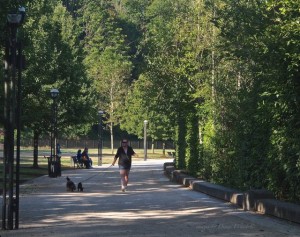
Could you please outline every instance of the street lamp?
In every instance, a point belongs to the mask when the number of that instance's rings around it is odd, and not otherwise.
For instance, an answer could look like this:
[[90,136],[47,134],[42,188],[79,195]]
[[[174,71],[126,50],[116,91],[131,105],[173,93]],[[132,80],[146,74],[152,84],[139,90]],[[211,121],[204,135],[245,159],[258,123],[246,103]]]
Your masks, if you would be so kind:
[[51,97],[53,101],[52,106],[52,120],[51,139],[51,148],[50,157],[48,163],[48,167],[49,177],[56,177],[58,176],[60,172],[60,168],[59,159],[57,155],[57,148],[56,150],[57,144],[57,102],[56,100],[59,94],[59,93],[58,89],[51,89],[50,92]]
[[102,157],[103,141],[103,131],[102,122],[104,111],[100,111],[102,110],[98,111],[99,118],[98,131],[98,166],[102,166]]
[[[19,221],[19,175],[20,153],[20,118],[21,84],[22,57],[21,52],[20,42],[17,41],[17,33],[18,29],[23,23],[25,16],[25,7],[20,7],[16,13],[7,14],[7,26],[9,37],[5,48],[4,63],[5,61],[4,76],[4,132],[4,143],[3,176],[3,188],[2,195],[3,193],[2,212],[2,229],[8,229],[10,230],[14,228],[14,213],[15,215],[15,228],[18,229]],[[17,142],[16,165],[15,169],[16,173],[15,198],[14,195],[14,129],[17,128]],[[18,76],[18,82],[17,79],[17,74]]]
[[147,128],[148,120],[144,120],[144,161],[148,160],[147,159]]
[[51,98],[54,100],[58,97],[59,93],[58,89],[51,89],[50,92]]

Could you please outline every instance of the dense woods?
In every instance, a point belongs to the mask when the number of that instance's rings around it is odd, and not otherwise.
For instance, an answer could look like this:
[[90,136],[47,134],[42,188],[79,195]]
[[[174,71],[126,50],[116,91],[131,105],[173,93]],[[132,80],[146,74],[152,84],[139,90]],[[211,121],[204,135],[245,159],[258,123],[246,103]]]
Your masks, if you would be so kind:
[[[300,4],[298,0],[257,1],[239,0],[70,0],[32,0],[19,2],[26,6],[27,13],[26,20],[18,35],[24,44],[24,53],[26,57],[26,68],[23,72],[23,87],[22,130],[37,135],[47,134],[50,122],[49,109],[51,102],[48,91],[56,86],[60,91],[59,118],[60,134],[74,137],[87,135],[93,124],[97,124],[97,110],[104,110],[106,124],[112,136],[117,127],[139,137],[143,137],[143,122],[146,118],[149,122],[148,135],[153,140],[174,140],[176,145],[176,168],[186,170],[191,174],[209,181],[244,190],[252,188],[265,188],[274,192],[278,198],[300,202]],[[16,1],[1,1],[1,57],[3,57],[6,34],[6,14],[17,7]],[[1,67],[1,79],[3,76],[3,67]]]

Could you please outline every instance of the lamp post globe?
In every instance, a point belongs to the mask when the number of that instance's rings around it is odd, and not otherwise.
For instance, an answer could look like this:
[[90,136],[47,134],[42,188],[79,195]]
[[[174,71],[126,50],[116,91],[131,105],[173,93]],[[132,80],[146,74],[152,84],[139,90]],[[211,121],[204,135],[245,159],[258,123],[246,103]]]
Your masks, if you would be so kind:
[[52,99],[58,98],[57,97],[59,94],[59,90],[57,89],[52,89],[51,88],[50,93]]

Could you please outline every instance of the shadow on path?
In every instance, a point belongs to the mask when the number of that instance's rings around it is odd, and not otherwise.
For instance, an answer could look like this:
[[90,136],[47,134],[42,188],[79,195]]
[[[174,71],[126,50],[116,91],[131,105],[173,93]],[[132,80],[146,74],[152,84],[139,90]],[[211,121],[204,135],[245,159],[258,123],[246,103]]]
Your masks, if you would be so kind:
[[[283,221],[239,210],[231,205],[207,196],[201,193],[195,192],[170,182],[163,174],[163,163],[168,160],[148,160],[135,163],[130,174],[130,184],[127,192],[123,193],[120,190],[120,179],[117,167],[96,167],[92,169],[76,169],[64,172],[62,177],[56,178],[40,177],[22,185],[20,201],[20,229],[11,231],[1,231],[1,237],[10,236],[22,237],[37,236],[63,236],[67,237],[108,236],[275,236],[300,236],[300,227]],[[83,182],[84,192],[66,192],[66,176],[70,177],[75,183]]]

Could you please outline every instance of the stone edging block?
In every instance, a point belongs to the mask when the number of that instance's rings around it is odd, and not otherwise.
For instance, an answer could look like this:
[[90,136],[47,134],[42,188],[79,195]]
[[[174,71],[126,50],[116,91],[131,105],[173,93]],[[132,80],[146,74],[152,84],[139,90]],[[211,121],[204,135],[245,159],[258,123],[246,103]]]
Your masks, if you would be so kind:
[[275,216],[279,218],[280,218],[295,222],[300,223],[300,206],[292,203],[289,203],[272,199],[262,199],[256,201],[257,211],[264,214]]
[[165,173],[171,181],[179,183],[196,191],[198,191],[206,194],[229,202],[237,205],[242,208],[246,211],[256,211],[265,214],[270,215],[281,218],[298,223],[300,223],[300,206],[298,205],[281,201],[275,199],[274,195],[269,191],[264,189],[254,190],[250,190],[244,193],[241,192],[235,189],[228,188],[220,185],[214,184],[201,180],[197,179],[186,174],[185,170],[176,170],[173,162],[169,162],[164,164]]
[[258,200],[265,199],[275,199],[275,197],[272,192],[269,191],[265,189],[261,189],[257,190],[250,190],[245,193],[244,194],[243,209],[245,210],[256,211],[257,209],[256,201]]
[[244,195],[237,190],[229,188],[224,187],[220,185],[214,184],[205,181],[201,181],[197,180],[199,181],[193,181],[191,186],[193,190],[199,191],[209,195],[226,201],[231,202],[237,205],[242,206],[241,198],[240,197]]
[[163,166],[164,171],[166,171],[166,168],[170,166],[174,167],[175,165],[175,163],[173,162],[165,162]]

